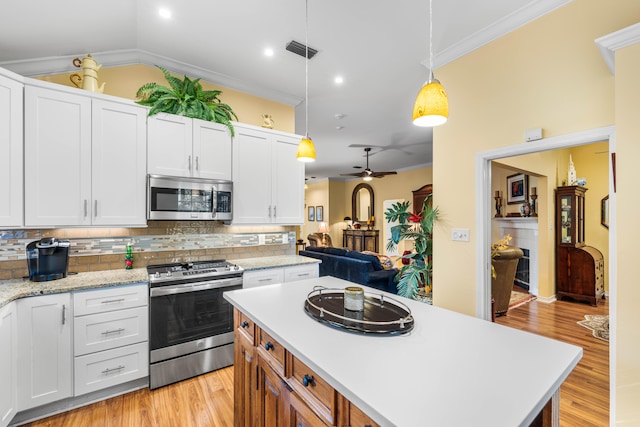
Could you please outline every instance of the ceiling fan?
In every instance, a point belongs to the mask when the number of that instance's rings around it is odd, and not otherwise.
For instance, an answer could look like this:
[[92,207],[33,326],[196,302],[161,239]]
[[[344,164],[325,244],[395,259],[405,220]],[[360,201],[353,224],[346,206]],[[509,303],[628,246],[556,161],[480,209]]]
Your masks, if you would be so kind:
[[366,167],[362,172],[358,172],[345,174],[341,174],[341,176],[349,176],[362,177],[364,181],[369,181],[375,178],[380,178],[386,175],[394,175],[398,173],[395,171],[379,172],[375,172],[369,169],[369,152],[371,151],[371,147],[367,147],[363,149],[366,153],[367,160]]

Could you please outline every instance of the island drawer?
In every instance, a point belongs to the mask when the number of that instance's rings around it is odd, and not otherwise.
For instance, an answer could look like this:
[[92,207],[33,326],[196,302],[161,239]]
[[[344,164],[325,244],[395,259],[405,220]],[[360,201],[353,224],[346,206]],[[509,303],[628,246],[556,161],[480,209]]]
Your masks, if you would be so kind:
[[288,381],[289,385],[303,398],[314,411],[318,415],[331,425],[335,425],[338,395],[336,391],[314,371],[296,357],[292,355],[290,357],[291,375]]
[[258,341],[258,348],[262,356],[279,375],[284,376],[285,358],[285,348],[261,328],[257,327]]
[[255,325],[253,321],[247,316],[243,313],[238,310],[239,309],[234,309],[235,328],[240,334],[246,338],[251,345],[255,345]]
[[358,426],[359,427],[365,426],[372,427],[381,427],[376,423],[362,411],[356,406],[353,403],[349,402],[349,426],[354,427]]

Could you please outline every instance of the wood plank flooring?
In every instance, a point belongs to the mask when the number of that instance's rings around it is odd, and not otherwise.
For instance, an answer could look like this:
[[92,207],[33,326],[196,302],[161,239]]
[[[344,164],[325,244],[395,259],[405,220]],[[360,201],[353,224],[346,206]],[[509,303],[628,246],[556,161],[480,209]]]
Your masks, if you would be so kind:
[[[144,389],[27,424],[28,427],[208,427],[233,426],[233,367],[230,367],[155,390]],[[608,343],[592,337],[591,332],[576,323],[586,314],[608,314],[608,302],[600,303],[597,309],[586,304],[561,301],[550,304],[534,301],[509,311],[507,316],[497,318],[497,323],[578,345],[584,349],[583,359],[562,386],[560,404],[561,426],[601,427],[609,425],[609,364]]]
[[589,330],[575,323],[584,319],[584,315],[608,315],[608,300],[600,302],[596,308],[583,303],[564,301],[558,301],[550,304],[534,301],[508,311],[507,316],[496,318],[496,323],[577,345],[583,348],[583,358],[561,387],[560,394],[560,426],[603,427],[609,425],[609,346],[607,342],[594,338]]

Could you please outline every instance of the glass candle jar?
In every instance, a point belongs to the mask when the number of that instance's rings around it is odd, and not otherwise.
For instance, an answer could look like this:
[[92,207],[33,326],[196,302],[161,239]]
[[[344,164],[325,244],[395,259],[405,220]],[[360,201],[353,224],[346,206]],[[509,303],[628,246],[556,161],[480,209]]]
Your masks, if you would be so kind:
[[344,289],[344,309],[352,311],[364,311],[364,290],[360,287],[351,286]]

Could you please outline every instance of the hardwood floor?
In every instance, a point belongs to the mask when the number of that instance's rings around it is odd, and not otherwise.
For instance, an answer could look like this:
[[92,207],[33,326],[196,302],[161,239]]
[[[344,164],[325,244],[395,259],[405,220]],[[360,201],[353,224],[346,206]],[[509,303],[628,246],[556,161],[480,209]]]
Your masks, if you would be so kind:
[[609,346],[607,342],[594,338],[589,330],[575,323],[584,319],[584,315],[608,315],[608,299],[599,303],[597,308],[587,304],[565,301],[558,301],[550,304],[534,301],[519,307],[509,310],[507,316],[496,318],[496,323],[541,335],[583,347],[583,358],[561,387],[560,394],[560,425],[568,427],[578,426],[583,427],[603,427],[609,425]]
[[[147,389],[141,390],[47,418],[25,425],[31,427],[204,427],[233,426],[233,366],[175,384],[151,391]],[[508,315],[495,319],[497,323],[578,345],[584,349],[583,358],[562,386],[560,404],[561,426],[600,427],[609,426],[609,362],[608,343],[592,337],[591,332],[575,323],[584,319],[584,314],[608,314],[608,301],[601,303],[597,308],[581,303],[560,301],[550,304],[533,301],[522,306],[509,310]]]

